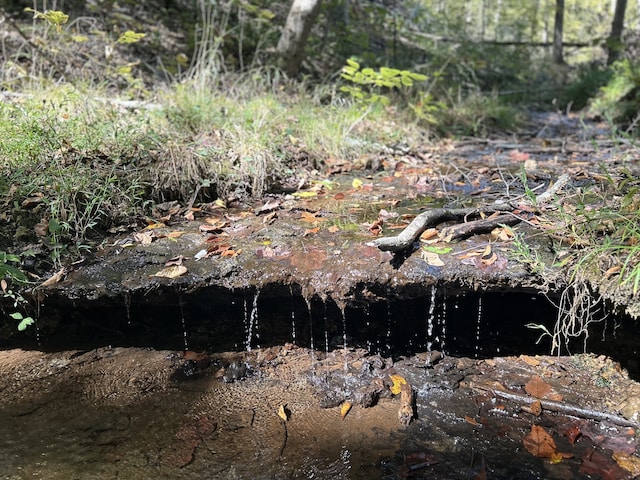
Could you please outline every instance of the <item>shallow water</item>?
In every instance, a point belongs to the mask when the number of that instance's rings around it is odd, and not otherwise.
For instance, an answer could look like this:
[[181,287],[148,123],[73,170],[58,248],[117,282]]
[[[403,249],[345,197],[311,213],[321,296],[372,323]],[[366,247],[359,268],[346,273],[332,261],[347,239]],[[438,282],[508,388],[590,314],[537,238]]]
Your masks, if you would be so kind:
[[[533,367],[520,360],[480,360],[447,358],[427,369],[421,356],[395,363],[392,370],[369,369],[362,351],[341,348],[328,354],[288,345],[206,358],[209,363],[185,377],[184,358],[173,352],[125,348],[47,354],[17,350],[0,352],[0,478],[9,479],[249,479],[311,478],[322,479],[428,478],[433,479],[487,478],[587,478],[579,472],[581,452],[595,445],[586,443],[581,447],[561,445],[575,453],[576,459],[553,465],[522,450],[522,437],[534,422],[552,424],[554,416],[532,417],[500,402],[459,386],[476,380],[514,385],[531,376]],[[415,418],[407,428],[398,422],[399,397],[386,393],[373,407],[365,408],[356,402],[343,419],[339,403],[344,399],[355,399],[357,393],[391,371],[401,375],[415,388]],[[222,367],[228,373],[241,360],[248,375],[228,384],[221,377]],[[572,363],[559,365],[540,357],[545,369],[565,373]],[[319,408],[329,398],[338,403],[330,408]],[[282,405],[289,418],[285,422],[277,413]]]

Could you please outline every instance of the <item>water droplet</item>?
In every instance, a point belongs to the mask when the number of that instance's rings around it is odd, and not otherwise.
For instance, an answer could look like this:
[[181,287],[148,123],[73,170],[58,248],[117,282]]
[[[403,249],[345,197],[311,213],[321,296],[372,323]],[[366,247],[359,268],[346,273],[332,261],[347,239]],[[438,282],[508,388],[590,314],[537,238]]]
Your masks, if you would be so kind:
[[292,335],[292,343],[295,344],[296,342],[296,322],[295,311],[294,298],[293,287],[290,283],[289,287],[290,291],[291,307],[291,313]]
[[476,330],[475,353],[475,358],[479,358],[480,346],[481,325],[482,317],[482,295],[479,295],[478,300],[478,306],[476,326]]
[[[258,299],[261,291],[257,289],[254,295],[251,312],[249,314],[247,330],[246,350],[251,352],[252,348],[251,343],[253,339],[255,329],[255,337],[257,341],[259,339],[258,326],[259,328],[258,319]],[[247,302],[245,297],[245,320],[247,316]],[[258,343],[255,347],[260,348]]]
[[182,296],[178,294],[178,300],[180,312],[181,321],[183,337],[184,349],[185,351],[189,350],[188,345],[188,338],[186,325],[186,321],[184,316],[183,301]]
[[[427,320],[427,351],[429,354],[432,350],[433,344],[433,333],[435,317],[436,298],[437,290],[435,285],[431,285],[431,292],[430,301],[428,309]],[[427,365],[430,366],[430,355],[427,355]]]

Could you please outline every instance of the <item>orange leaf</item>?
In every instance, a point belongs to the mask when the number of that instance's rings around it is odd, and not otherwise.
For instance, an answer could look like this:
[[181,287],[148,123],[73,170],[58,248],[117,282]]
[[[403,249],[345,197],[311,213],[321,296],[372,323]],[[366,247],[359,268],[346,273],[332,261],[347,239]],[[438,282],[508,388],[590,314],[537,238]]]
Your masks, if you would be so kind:
[[303,236],[305,236],[317,234],[320,229],[320,227],[313,227],[315,228],[306,229],[303,234]]
[[352,404],[350,402],[346,401],[341,405],[341,412],[340,410],[341,419],[344,420],[344,419],[351,409],[352,408]]
[[330,227],[329,226],[328,231],[331,233],[335,233],[341,230],[340,229],[338,226],[334,225]]
[[480,426],[480,424],[474,419],[466,415],[465,414],[464,420],[468,423],[474,426]]
[[324,219],[317,216],[317,212],[312,212],[302,211],[301,214],[301,219],[303,222],[312,223],[316,223],[324,220]]

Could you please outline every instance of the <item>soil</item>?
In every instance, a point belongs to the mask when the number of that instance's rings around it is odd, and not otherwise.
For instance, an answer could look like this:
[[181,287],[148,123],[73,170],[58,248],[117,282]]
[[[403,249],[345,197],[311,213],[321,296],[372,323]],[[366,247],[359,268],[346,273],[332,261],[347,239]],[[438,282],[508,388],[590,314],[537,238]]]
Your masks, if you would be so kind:
[[[0,351],[0,419],[2,423],[0,471],[5,479],[208,478],[339,478],[434,479],[467,478],[625,479],[640,474],[635,431],[638,426],[640,389],[611,359],[589,355],[570,357],[525,356],[482,359],[443,357],[433,352],[393,360],[348,347],[322,353],[287,344],[276,347],[236,353],[214,354],[123,348],[48,353],[18,350]],[[512,402],[496,394],[510,392],[527,399],[611,414],[608,420],[598,421],[536,408],[529,402]],[[395,383],[408,382],[414,394],[413,417],[407,426],[398,421],[403,395],[390,392]],[[531,432],[548,435],[553,446],[548,452]]]

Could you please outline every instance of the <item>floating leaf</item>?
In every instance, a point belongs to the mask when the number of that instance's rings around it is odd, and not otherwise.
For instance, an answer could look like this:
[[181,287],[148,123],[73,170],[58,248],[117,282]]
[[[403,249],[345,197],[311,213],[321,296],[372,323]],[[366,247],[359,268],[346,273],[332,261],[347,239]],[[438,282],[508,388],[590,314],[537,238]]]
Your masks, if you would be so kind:
[[399,394],[401,391],[401,387],[403,384],[407,384],[407,382],[405,378],[401,376],[396,374],[391,374],[390,378],[393,383],[389,388],[391,392],[395,395]]
[[173,279],[179,277],[187,272],[187,268],[182,265],[175,265],[166,268],[150,276],[157,277],[168,278]]
[[350,402],[346,401],[342,403],[340,413],[341,419],[344,420],[344,419],[351,409],[352,408],[352,404]]
[[289,420],[289,410],[287,409],[285,404],[281,404],[278,408],[277,413],[280,418],[285,422]]

